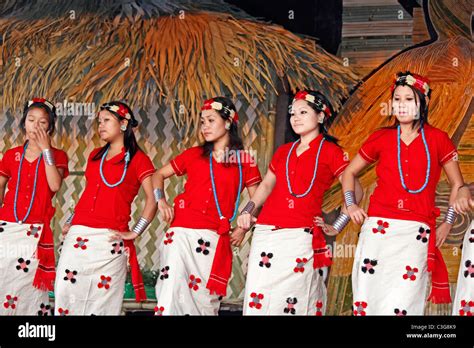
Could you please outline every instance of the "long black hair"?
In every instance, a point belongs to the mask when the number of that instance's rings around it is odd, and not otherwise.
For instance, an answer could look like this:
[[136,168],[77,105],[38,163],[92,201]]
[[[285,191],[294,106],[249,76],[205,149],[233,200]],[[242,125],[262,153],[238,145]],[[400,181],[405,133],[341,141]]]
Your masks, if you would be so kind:
[[[57,117],[56,111],[56,107],[50,102],[44,99],[40,98],[35,98],[32,100],[27,102],[24,107],[22,117],[20,121],[20,129],[24,132],[26,132],[25,126],[26,120],[27,115],[30,110],[36,108],[44,110],[48,116],[48,127],[47,132],[50,136],[54,133],[55,129],[55,124]],[[52,107],[48,106],[46,103],[50,104]]]
[[[221,103],[223,107],[221,110],[215,110],[221,117],[222,119],[231,121],[231,125],[229,131],[229,144],[228,146],[229,150],[243,150],[243,143],[241,138],[239,134],[237,123],[232,121],[230,113],[232,109],[232,111],[237,112],[236,108],[233,102],[229,98],[220,96],[212,98],[215,102]],[[206,141],[202,144],[203,152],[203,157],[209,157],[210,152],[214,149],[214,143]]]
[[[127,111],[131,118],[127,121],[127,127],[123,135],[124,137],[124,145],[125,151],[130,153],[130,162],[137,151],[141,150],[137,142],[133,129],[138,126],[138,122],[135,117],[130,107],[126,104],[122,102],[118,101],[114,101],[103,104],[100,108],[100,110],[106,110],[112,113],[117,120],[120,121],[126,119],[115,111],[114,111],[109,108],[116,106],[123,106]],[[111,143],[107,143],[104,147],[101,148],[98,152],[92,159],[94,161],[100,160],[105,152],[109,149]],[[123,162],[126,159],[122,159],[119,163]]]
[[[328,129],[333,122],[336,116],[332,105],[327,97],[318,91],[310,90],[305,90],[301,92],[306,92],[310,95],[315,97],[316,103],[306,101],[309,106],[318,114],[322,111],[325,115],[323,123],[319,123],[319,132],[325,140],[333,143],[339,146],[337,138],[329,134]],[[325,104],[329,111],[329,115],[325,113],[323,109]],[[290,123],[290,130],[294,133],[292,128]],[[289,111],[291,111],[292,106],[290,106]]]
[[[414,92],[415,102],[418,106],[418,117],[413,120],[412,125],[412,129],[414,129],[416,125],[420,124],[420,129],[423,125],[428,124],[428,102],[427,98],[430,98],[431,94],[431,89],[428,90],[427,96],[420,90],[412,86],[407,83],[406,77],[410,75],[416,77],[421,77],[420,75],[412,74],[409,70],[404,72],[398,72],[396,81],[393,89],[391,95],[391,99],[392,101],[396,87],[401,86],[407,86]],[[393,125],[383,128],[397,128],[399,124],[398,120],[395,116],[395,120]],[[390,121],[394,117],[391,110],[389,117]]]

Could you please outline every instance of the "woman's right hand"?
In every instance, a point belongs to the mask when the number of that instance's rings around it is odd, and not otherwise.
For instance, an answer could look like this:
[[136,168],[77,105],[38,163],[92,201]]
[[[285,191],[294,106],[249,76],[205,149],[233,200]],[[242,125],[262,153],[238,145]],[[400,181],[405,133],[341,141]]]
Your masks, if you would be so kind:
[[158,201],[158,209],[161,215],[161,217],[165,222],[169,224],[173,221],[174,217],[174,210],[172,206],[170,206],[164,198],[163,198]]
[[252,215],[248,213],[240,214],[237,220],[237,226],[245,230],[249,230],[253,224],[257,221],[257,218]]
[[368,216],[366,212],[360,207],[356,204],[353,204],[347,208],[348,213],[352,221],[357,224],[361,225]]

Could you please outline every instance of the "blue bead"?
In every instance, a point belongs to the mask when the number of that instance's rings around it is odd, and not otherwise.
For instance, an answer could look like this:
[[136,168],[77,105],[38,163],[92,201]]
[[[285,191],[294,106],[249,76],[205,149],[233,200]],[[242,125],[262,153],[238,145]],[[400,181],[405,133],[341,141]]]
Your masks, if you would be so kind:
[[430,173],[431,161],[430,154],[428,146],[425,135],[423,126],[421,126],[421,133],[427,159],[427,167],[425,177],[425,181],[421,188],[416,190],[412,190],[408,189],[406,185],[403,177],[403,173],[401,163],[400,137],[401,129],[399,124],[397,130],[397,158],[399,174],[402,187],[409,193],[415,194],[422,192],[426,188],[429,181]]
[[308,188],[305,192],[301,194],[297,194],[293,192],[289,176],[289,162],[291,154],[294,148],[301,140],[302,139],[299,139],[293,143],[287,156],[286,163],[286,177],[288,189],[289,193],[293,196],[297,198],[301,198],[304,197],[309,194],[315,182],[316,178],[319,161],[320,153],[325,139],[323,138],[320,143],[317,154],[315,164],[313,175],[311,182]]
[[[237,157],[239,172],[239,185],[237,198],[235,204],[233,216],[229,220],[230,223],[237,217],[237,213],[240,202],[240,198],[241,194],[243,177],[242,176],[242,168],[240,155],[240,151],[237,151]],[[215,183],[214,179],[213,166],[213,160],[212,151],[210,151],[209,159],[210,167],[210,175],[213,194],[216,206],[220,219],[224,219],[225,218],[222,212],[218,201]]]

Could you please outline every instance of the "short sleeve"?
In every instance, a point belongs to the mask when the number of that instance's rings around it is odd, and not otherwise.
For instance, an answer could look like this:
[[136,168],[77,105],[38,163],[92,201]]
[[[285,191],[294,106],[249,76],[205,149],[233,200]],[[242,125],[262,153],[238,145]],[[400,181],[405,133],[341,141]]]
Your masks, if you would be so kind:
[[10,168],[11,162],[10,158],[11,159],[9,151],[7,151],[1,159],[0,162],[0,175],[10,178],[11,176],[11,172]]
[[343,151],[340,147],[334,144],[332,144],[330,153],[329,166],[330,170],[336,178],[339,177],[346,167],[348,166],[349,162],[348,156]]
[[440,134],[438,141],[436,142],[438,146],[438,160],[441,166],[456,158],[457,156],[457,150],[455,146],[449,137],[447,133],[443,131]]
[[258,167],[257,163],[253,157],[251,157],[251,159],[248,164],[247,162],[245,169],[244,178],[245,187],[250,187],[259,183],[262,181],[261,175]]
[[148,156],[142,152],[139,151],[134,155],[137,156],[136,169],[136,173],[137,177],[140,182],[141,183],[145,179],[155,173],[155,169],[153,164]]
[[271,161],[269,165],[269,169],[275,174],[276,174],[276,171],[277,165],[281,157],[282,149],[283,145],[276,150],[272,157]]
[[61,150],[56,150],[55,153],[55,157],[56,167],[64,169],[63,179],[64,179],[69,176],[68,161],[67,153]]
[[198,151],[201,152],[201,148],[197,147],[193,147],[193,148],[188,149],[183,152],[171,160],[170,163],[173,168],[174,171],[177,176],[181,176],[187,173],[187,168],[193,159],[194,156],[198,155]]
[[368,138],[361,147],[358,152],[361,157],[366,161],[370,163],[373,163],[377,161],[379,157],[381,145],[381,141],[384,134],[380,131],[376,131],[368,137]]

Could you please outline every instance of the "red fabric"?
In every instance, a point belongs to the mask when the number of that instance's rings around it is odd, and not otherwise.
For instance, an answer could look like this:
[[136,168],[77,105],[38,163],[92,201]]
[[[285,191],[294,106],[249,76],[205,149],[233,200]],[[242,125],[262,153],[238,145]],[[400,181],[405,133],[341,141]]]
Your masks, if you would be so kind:
[[[406,192],[401,185],[397,162],[397,129],[382,129],[373,133],[362,146],[359,153],[368,163],[378,162],[376,167],[377,185],[370,199],[368,215],[397,219],[423,222],[429,225],[431,230],[428,252],[428,268],[432,273],[432,292],[429,298],[435,303],[450,303],[450,298],[448,284],[448,273],[440,251],[435,247],[436,235],[436,218],[439,214],[439,209],[435,207],[436,186],[439,180],[443,165],[456,158],[457,154],[455,147],[447,133],[429,125],[424,125],[425,135],[429,149],[431,161],[430,180],[425,190],[416,194]],[[419,189],[424,183],[427,164],[426,156],[421,133],[407,146],[401,140],[401,161],[407,187],[412,190]]]
[[[271,193],[264,204],[261,212],[258,217],[258,223],[278,226],[284,228],[312,227],[314,217],[322,215],[322,204],[325,191],[330,188],[335,179],[340,175],[349,163],[341,148],[333,143],[325,141],[322,147],[316,177],[316,181],[310,193],[304,197],[298,198],[292,196],[288,190],[286,175],[286,160],[292,143],[285,144],[279,147],[272,158],[269,168],[276,176],[276,183]],[[310,148],[297,157],[295,147],[290,158],[289,167],[289,176],[293,191],[297,194],[304,193],[309,187],[313,176],[316,156],[323,135],[319,135],[310,144]]]
[[[230,277],[232,266],[232,254],[229,235],[230,227],[229,221],[234,211],[239,181],[239,172],[236,159],[232,164],[217,163],[214,159],[213,165],[214,177],[219,204],[223,215],[226,219],[220,219],[216,207],[212,189],[209,167],[209,158],[203,155],[202,147],[194,147],[185,151],[170,162],[176,175],[180,176],[187,174],[187,181],[184,188],[184,192],[178,195],[174,201],[174,207],[175,217],[170,227],[181,227],[199,229],[209,229],[214,230],[220,235],[207,287],[211,292],[225,296],[227,284]],[[261,176],[256,161],[244,152],[241,157],[243,181],[242,188],[253,186],[261,182]]]
[[[333,143],[325,141],[321,149],[315,184],[309,194],[304,197],[298,198],[291,195],[288,189],[286,174],[286,161],[292,143],[285,144],[279,147],[273,157],[269,168],[276,175],[276,183],[271,193],[267,199],[258,218],[258,224],[276,225],[280,228],[294,228],[311,227],[313,231],[312,247],[314,251],[313,268],[319,268],[329,266],[331,262],[330,250],[327,246],[322,230],[314,224],[314,217],[322,215],[322,204],[325,191],[330,188],[335,178],[339,176],[347,166],[349,162],[341,148]],[[313,175],[318,148],[323,137],[321,134],[311,142],[308,150],[297,156],[295,147],[290,157],[289,166],[289,176],[293,191],[297,194],[303,193],[309,188]]]
[[[131,219],[131,206],[133,201],[138,193],[143,180],[154,173],[155,169],[150,159],[142,151],[138,151],[133,157],[129,164],[127,173],[124,180],[119,186],[112,188],[105,185],[102,180],[100,174],[100,159],[96,161],[92,161],[93,156],[100,150],[99,148],[92,151],[89,157],[86,170],[85,175],[87,181],[85,189],[80,198],[74,210],[74,217],[72,221],[72,225],[83,225],[95,228],[108,228],[123,232],[129,230],[129,223]],[[122,161],[125,154],[122,148],[122,152],[110,159],[104,162],[103,169],[104,175],[109,183],[115,183],[119,181],[122,176],[125,163]]]
[[[30,214],[24,224],[31,224],[35,223],[43,224],[43,230],[38,244],[36,253],[39,263],[33,283],[36,288],[43,290],[54,290],[55,266],[54,244],[53,235],[50,224],[55,211],[52,205],[52,199],[55,194],[48,186],[45,170],[45,165],[44,160],[39,166],[37,184],[35,198]],[[0,209],[0,220],[11,222],[16,222],[14,214],[14,201],[15,191],[18,184],[17,181],[19,165],[24,146],[19,146],[6,151],[0,163],[0,175],[9,178],[3,206]],[[18,218],[22,219],[25,215],[28,209],[32,195],[35,172],[38,159],[30,163],[24,158],[21,175],[21,181],[19,188],[17,207]],[[64,151],[52,148],[57,167],[64,169],[63,179],[69,175],[67,154]]]
[[[137,194],[143,180],[153,174],[155,170],[151,160],[141,151],[137,151],[130,162],[124,181],[118,186],[111,188],[105,185],[100,176],[100,159],[96,161],[91,160],[100,148],[92,151],[89,157],[85,174],[87,180],[86,187],[75,209],[72,225],[82,225],[94,228],[107,228],[122,232],[130,231],[128,224],[131,218],[131,205]],[[125,240],[125,245],[129,250],[129,260],[131,269],[132,283],[134,287],[136,300],[138,302],[146,300],[146,296],[135,247],[133,241]],[[126,154],[123,147],[122,152],[104,162],[103,171],[105,177],[109,183],[117,183],[122,176],[125,164],[122,160]]]

